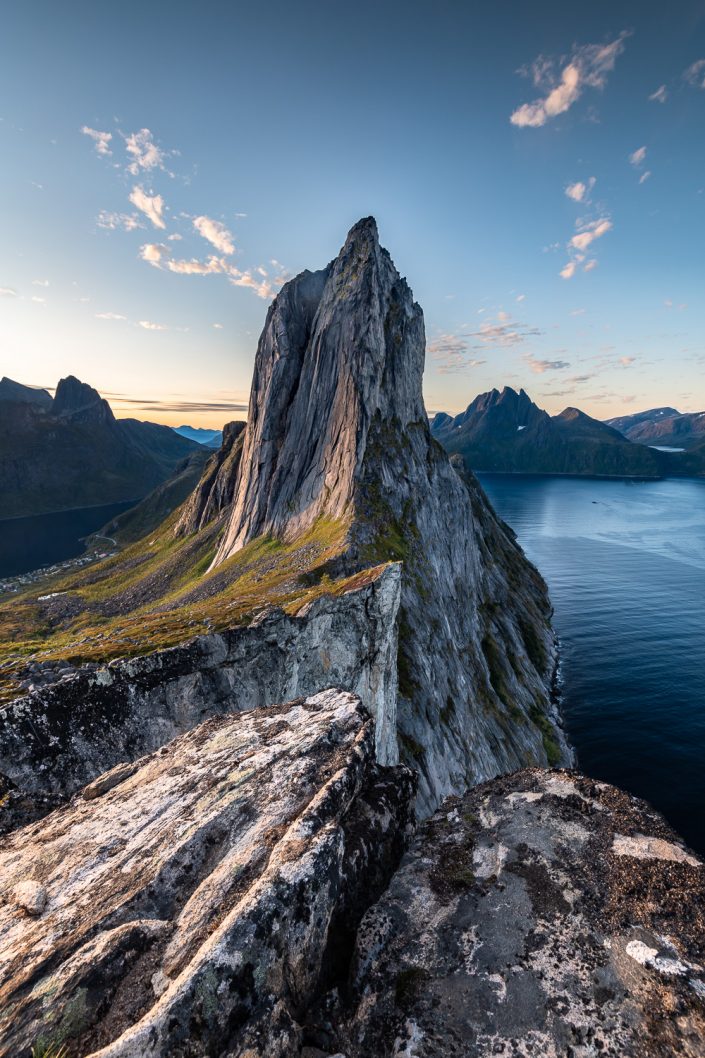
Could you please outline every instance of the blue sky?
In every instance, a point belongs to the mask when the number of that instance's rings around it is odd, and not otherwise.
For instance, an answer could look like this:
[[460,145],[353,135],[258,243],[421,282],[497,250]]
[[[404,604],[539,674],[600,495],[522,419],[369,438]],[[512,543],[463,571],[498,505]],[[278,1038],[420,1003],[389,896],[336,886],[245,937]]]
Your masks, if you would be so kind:
[[0,52],[0,372],[31,384],[50,385],[72,372],[107,394],[120,415],[214,426],[243,415],[256,345],[270,298],[287,275],[322,266],[335,255],[350,225],[362,215],[376,215],[382,238],[425,311],[428,346],[425,387],[428,410],[459,411],[482,389],[520,384],[550,412],[574,404],[599,417],[668,402],[685,411],[705,408],[705,2],[551,3],[385,2],[156,3],[20,2],[5,4]]

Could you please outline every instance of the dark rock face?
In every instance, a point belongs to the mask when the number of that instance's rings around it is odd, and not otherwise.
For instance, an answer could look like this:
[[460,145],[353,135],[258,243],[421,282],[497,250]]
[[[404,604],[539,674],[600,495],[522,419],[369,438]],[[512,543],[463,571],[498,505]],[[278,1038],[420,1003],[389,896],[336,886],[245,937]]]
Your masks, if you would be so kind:
[[41,406],[47,411],[52,405],[52,398],[49,391],[19,384],[4,375],[0,382],[0,401],[35,404]]
[[250,626],[194,639],[190,643],[142,657],[113,663],[93,671],[64,669],[53,685],[41,687],[0,710],[0,779],[11,784],[7,798],[0,789],[0,833],[61,803],[83,785],[119,763],[134,761],[215,714],[251,709],[319,691],[328,682],[357,693],[376,720],[376,747],[381,764],[397,763],[396,719],[397,653],[396,623],[400,590],[399,566],[385,567],[364,586],[341,597],[322,596],[291,617],[279,610],[260,615]]
[[588,416],[573,407],[553,417],[537,407],[522,389],[519,393],[506,386],[501,392],[495,389],[476,398],[462,414],[452,417],[439,413],[431,424],[432,433],[448,452],[461,454],[470,468],[482,472],[508,472],[613,476],[660,477],[664,470],[658,454],[641,446],[629,443],[617,430]]
[[198,444],[180,436],[167,427],[134,420],[116,420],[108,403],[91,387],[70,376],[59,381],[54,401],[27,400],[27,394],[39,392],[20,386],[21,394],[16,393],[17,384],[3,385],[2,412],[0,416],[0,508],[3,517],[18,517],[127,500],[138,500],[171,476],[191,453],[201,450]]
[[702,1058],[705,1051],[705,867],[648,806],[612,787],[573,773],[530,770],[486,784],[460,799],[450,799],[420,830],[383,898],[366,914],[359,929],[353,965],[353,986],[357,1007],[338,1043],[349,1058],[413,1055],[417,1058],[515,1056],[530,1058],[590,1058],[602,1054],[621,1058]]
[[349,528],[349,546],[342,561],[350,571],[392,559],[403,561],[399,648],[399,725],[401,757],[420,772],[419,811],[429,813],[443,796],[496,774],[532,763],[568,763],[571,754],[558,727],[550,696],[554,651],[545,585],[493,512],[476,481],[453,465],[431,436],[421,393],[425,343],[422,311],[380,243],[373,218],[355,224],[336,260],[321,272],[305,272],[284,287],[269,311],[257,354],[249,412],[229,522],[216,557],[216,566],[261,533],[294,537],[321,517],[343,521]]
[[24,1058],[66,1045],[72,1055],[128,1058],[244,1055],[278,1058],[301,1053],[306,1010],[323,990],[341,983],[336,970],[366,905],[381,893],[402,852],[411,823],[413,777],[405,768],[384,769],[375,764],[373,725],[353,695],[330,691],[280,707],[214,718],[139,763],[139,768],[117,769],[66,807],[6,839],[0,855],[5,900],[0,907],[0,1056]]
[[209,459],[201,478],[184,508],[176,527],[177,536],[196,532],[214,519],[229,511],[232,504],[242,451],[243,435],[246,424],[241,421],[235,421],[224,425],[221,448]]

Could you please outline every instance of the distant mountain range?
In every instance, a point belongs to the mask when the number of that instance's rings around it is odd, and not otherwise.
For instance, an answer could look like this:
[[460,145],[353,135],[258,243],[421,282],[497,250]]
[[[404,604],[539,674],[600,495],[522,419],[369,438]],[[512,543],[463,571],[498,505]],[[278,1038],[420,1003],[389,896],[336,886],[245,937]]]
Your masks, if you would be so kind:
[[670,407],[652,409],[639,413],[619,417],[607,420],[607,424],[618,430],[631,441],[642,444],[688,450],[692,450],[705,443],[705,412],[693,413],[682,413]]
[[178,434],[211,449],[217,449],[221,446],[223,438],[223,430],[211,430],[203,428],[195,428],[188,425],[183,425],[172,429]]
[[26,386],[7,378],[0,379],[0,519],[139,499],[172,476],[179,466],[195,452],[205,454],[202,447],[165,426],[131,419],[116,420],[109,403],[94,389],[71,375],[59,382],[53,399],[48,391]]
[[[439,412],[431,422],[432,435],[451,453],[460,453],[475,471],[556,474],[617,477],[658,478],[668,475],[705,474],[705,451],[694,450],[687,460],[679,454],[662,452],[628,437],[623,430],[643,428],[649,420],[657,430],[660,419],[685,418],[673,409],[654,409],[650,419],[631,426],[623,419],[603,423],[570,406],[554,417],[538,407],[524,391],[505,387],[501,392],[496,389],[478,396],[463,413],[454,417]],[[616,428],[615,421],[622,423],[622,430]]]

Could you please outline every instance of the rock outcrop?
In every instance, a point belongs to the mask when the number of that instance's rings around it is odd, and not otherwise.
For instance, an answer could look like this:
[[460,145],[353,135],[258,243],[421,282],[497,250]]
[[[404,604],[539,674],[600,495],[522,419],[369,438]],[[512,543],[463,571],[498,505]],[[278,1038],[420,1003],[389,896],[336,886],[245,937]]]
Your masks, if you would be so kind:
[[446,804],[422,826],[385,894],[362,920],[352,966],[353,1013],[337,1042],[348,1058],[411,1056],[415,1058],[518,1056],[525,1058],[701,1058],[705,1053],[705,867],[648,806],[617,789],[573,773],[529,770],[492,782]]
[[211,456],[196,487],[190,496],[181,513],[175,529],[176,535],[186,535],[202,529],[211,521],[229,511],[232,503],[242,451],[243,434],[246,424],[241,421],[233,421],[224,426],[221,446],[215,454]]
[[131,762],[194,727],[211,715],[255,708],[315,693],[331,683],[357,694],[376,721],[376,749],[380,763],[395,764],[398,759],[396,721],[397,655],[397,616],[400,594],[400,567],[393,564],[376,571],[361,586],[341,596],[325,595],[308,604],[295,617],[278,610],[266,611],[245,627],[198,637],[185,645],[90,670],[65,668],[56,684],[40,687],[0,711],[0,774],[8,783],[7,796],[0,799],[0,833],[64,800],[85,784],[120,762]]
[[427,813],[447,794],[524,764],[566,763],[571,759],[550,698],[554,656],[546,588],[517,545],[510,531],[496,518],[475,479],[454,465],[431,436],[421,393],[425,346],[423,313],[380,242],[373,218],[355,224],[336,260],[321,272],[305,272],[284,286],[270,308],[257,353],[248,418],[229,520],[213,565],[218,566],[252,540],[266,534],[292,539],[323,517],[344,522],[349,528],[347,551],[340,564],[349,571],[390,559],[403,560],[399,647],[400,702],[399,721],[402,755],[420,773],[419,810]]
[[320,993],[343,983],[355,928],[368,903],[381,893],[402,851],[411,819],[413,779],[405,768],[384,769],[375,763],[373,725],[353,695],[333,690],[279,707],[213,718],[131,768],[114,769],[67,806],[6,839],[0,852],[4,902],[0,905],[0,1056],[18,1058],[54,1053],[109,1058],[244,1055],[280,1058],[302,1052],[307,1010]]

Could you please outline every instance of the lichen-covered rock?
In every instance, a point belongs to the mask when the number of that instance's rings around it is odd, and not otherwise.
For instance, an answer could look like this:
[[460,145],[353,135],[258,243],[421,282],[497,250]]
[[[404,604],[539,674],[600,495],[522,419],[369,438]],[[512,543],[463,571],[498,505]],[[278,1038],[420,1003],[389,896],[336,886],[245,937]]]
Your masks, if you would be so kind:
[[526,766],[572,762],[550,695],[555,656],[546,586],[518,546],[511,531],[496,518],[477,481],[452,462],[431,435],[422,395],[425,342],[423,313],[380,241],[373,217],[355,224],[337,258],[321,272],[304,272],[284,286],[270,308],[258,346],[247,422],[230,516],[214,564],[222,563],[250,541],[266,533],[292,540],[322,516],[337,519],[350,527],[345,563],[352,570],[389,559],[403,559],[399,646],[400,728],[402,757],[420,773],[419,812],[427,815],[442,797],[497,774]]
[[483,785],[462,798],[451,798],[422,826],[385,894],[361,921],[352,971],[356,1010],[339,1039],[348,1058],[452,1058],[519,1058],[701,1058],[705,1053],[705,866],[647,805],[615,788],[570,772],[548,772],[531,769]]
[[94,799],[79,799],[4,839],[0,852],[0,878],[7,893],[29,880],[44,893],[41,914],[24,910],[11,897],[0,904],[0,1056],[22,1058],[67,1044],[72,1057],[98,1053],[104,1058],[292,1054],[304,1043],[299,1019],[322,988],[334,985],[338,965],[364,909],[382,890],[403,849],[412,816],[413,780],[406,768],[381,768],[375,761],[373,723],[352,694],[333,690],[283,706],[215,717],[140,762],[140,767]]
[[263,614],[247,627],[195,638],[185,645],[90,670],[77,670],[72,677],[38,689],[0,710],[0,781],[9,779],[6,797],[0,797],[0,833],[36,817],[119,763],[128,764],[216,714],[259,707],[315,693],[333,684],[357,694],[375,719],[378,762],[396,764],[397,615],[400,589],[400,567],[392,563],[370,576],[365,584],[341,596],[325,595],[311,602],[294,617],[277,610]]

